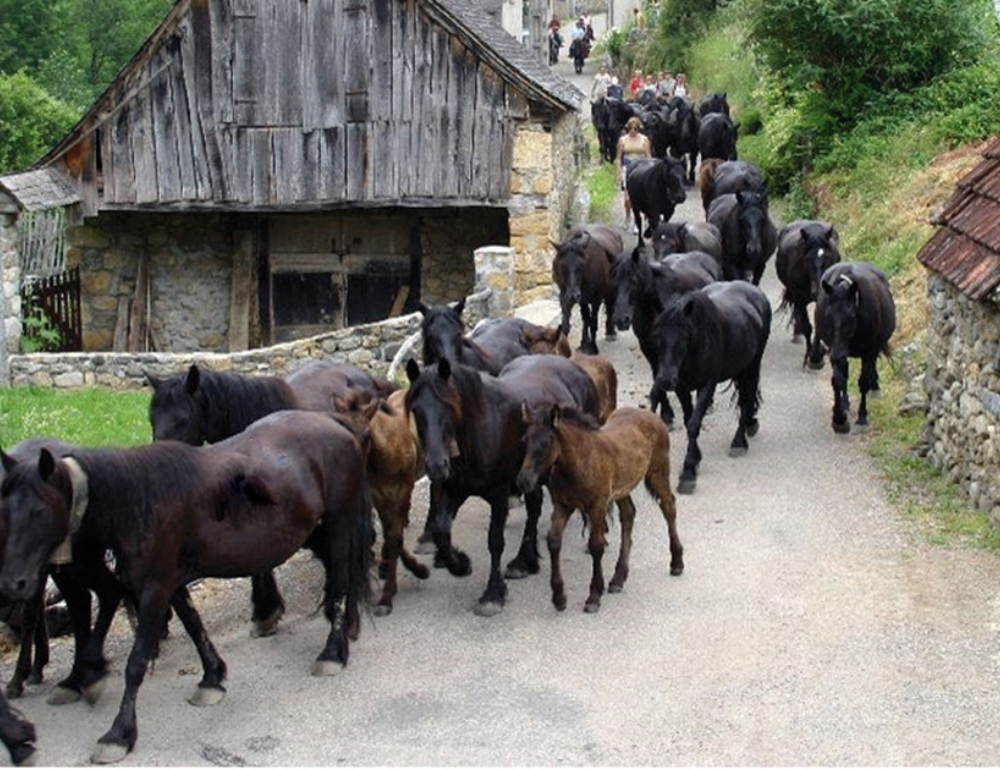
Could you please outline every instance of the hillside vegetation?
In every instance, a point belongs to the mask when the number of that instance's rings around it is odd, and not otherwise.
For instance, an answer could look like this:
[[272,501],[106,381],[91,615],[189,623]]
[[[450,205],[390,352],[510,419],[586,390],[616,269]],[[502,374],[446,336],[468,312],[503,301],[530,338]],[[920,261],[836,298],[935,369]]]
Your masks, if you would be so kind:
[[821,217],[836,224],[846,260],[874,262],[891,277],[899,321],[892,347],[907,354],[881,366],[885,397],[876,405],[869,446],[885,472],[890,490],[905,510],[913,511],[933,538],[958,536],[995,549],[1000,542],[997,531],[915,452],[922,426],[922,416],[901,417],[896,409],[922,365],[922,336],[926,326],[925,272],[914,256],[934,231],[930,218],[952,193],[956,182],[979,162],[982,145],[1000,132],[1000,50],[997,18],[986,0],[929,0],[919,3],[889,0],[737,0],[717,9],[715,0],[667,0],[660,4],[657,26],[638,37],[637,45],[623,50],[623,64],[651,69],[685,70],[697,91],[726,92],[740,127],[739,155],[764,169],[780,218]]

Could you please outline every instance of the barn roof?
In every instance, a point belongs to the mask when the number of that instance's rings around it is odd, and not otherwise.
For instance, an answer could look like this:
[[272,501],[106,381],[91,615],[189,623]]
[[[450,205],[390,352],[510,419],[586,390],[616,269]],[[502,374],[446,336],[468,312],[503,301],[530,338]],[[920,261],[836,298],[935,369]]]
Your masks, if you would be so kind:
[[75,187],[61,174],[53,168],[42,168],[13,174],[0,176],[0,192],[8,194],[24,211],[35,211],[75,204],[81,200]]
[[932,222],[941,228],[923,247],[917,255],[920,262],[931,270],[942,275],[967,296],[976,300],[983,299],[1000,286],[1000,136],[982,152],[983,161],[957,183],[956,190]]

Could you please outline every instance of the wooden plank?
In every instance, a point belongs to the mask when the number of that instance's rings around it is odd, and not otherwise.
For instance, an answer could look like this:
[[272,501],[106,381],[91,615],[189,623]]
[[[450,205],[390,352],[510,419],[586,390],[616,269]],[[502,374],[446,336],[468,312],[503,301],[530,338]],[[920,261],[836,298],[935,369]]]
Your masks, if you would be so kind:
[[246,350],[250,347],[251,308],[257,290],[255,279],[256,256],[254,252],[255,239],[253,231],[237,230],[233,234],[233,263],[231,283],[228,343],[230,352]]
[[372,200],[373,196],[373,184],[371,166],[371,159],[369,155],[369,125],[362,123],[349,123],[346,127],[346,196],[347,200],[356,201]]
[[172,129],[179,176],[179,199],[189,201],[198,200],[198,186],[196,181],[189,109],[183,73],[183,65],[181,49],[181,39],[175,35],[168,43],[170,64],[170,70],[165,76],[169,90],[172,113]]
[[148,322],[148,309],[147,304],[149,276],[148,256],[143,253],[140,255],[128,327],[127,352],[144,352],[146,348],[145,340],[146,336],[146,326]]
[[410,288],[408,285],[404,285],[399,288],[393,303],[388,317],[393,318],[398,317],[402,312],[410,292]]
[[261,45],[258,20],[255,16],[237,16],[234,20],[233,103],[234,101],[234,120],[241,126],[255,126],[259,124],[258,107],[257,100],[262,94],[261,71],[266,62],[261,53]]
[[455,130],[457,140],[456,165],[459,176],[456,193],[460,197],[469,195],[471,187],[473,156],[473,141],[475,125],[475,98],[477,73],[476,58],[472,52],[466,49],[459,58],[460,74],[458,80],[457,102],[461,105]]
[[447,70],[447,94],[443,108],[444,113],[442,135],[445,141],[441,148],[447,153],[442,163],[443,173],[441,193],[452,198],[458,195],[462,160],[459,154],[460,144],[461,116],[467,107],[461,100],[461,83],[464,74],[461,63],[465,48],[454,38],[449,38],[446,50],[445,62]]
[[259,69],[257,86],[263,90],[257,94],[258,108],[257,118],[265,125],[277,127],[300,126],[302,117],[301,70],[302,38],[300,3],[286,0],[260,0],[261,9],[259,14],[258,33],[261,46],[255,56]]
[[[194,38],[191,28],[191,17],[187,16],[182,20],[178,35],[180,40],[178,80],[183,84],[183,107],[189,127],[189,138],[191,149],[192,170],[195,188],[194,198],[200,201],[210,200],[212,195],[211,174],[203,127],[198,109],[197,82],[194,70],[195,64]],[[180,99],[178,99],[178,111],[182,108]],[[231,89],[228,96],[231,103]]]
[[152,101],[148,90],[143,89],[131,100],[130,121],[130,138],[135,166],[136,203],[150,203],[158,201],[157,167],[153,131]]
[[338,22],[342,3],[338,0],[310,0],[306,6],[304,28],[302,66],[302,124],[305,131],[343,125],[345,121],[345,105],[344,86],[342,76],[344,51],[348,42]]
[[229,0],[213,0],[210,10],[211,25],[214,41],[212,48],[212,80],[216,122],[223,125],[234,123],[233,76],[234,46],[234,10]]
[[347,179],[346,156],[347,150],[346,127],[324,129],[321,133],[320,142],[320,196],[321,200],[338,201],[345,200],[347,195]]
[[[231,177],[226,166],[218,142],[214,117],[212,65],[213,59],[213,47],[211,15],[207,0],[191,0],[191,27],[193,43],[193,67],[189,70],[194,74],[195,85],[194,91],[210,183],[210,199],[218,201],[229,200],[229,181]],[[227,160],[231,165],[231,157]]]
[[344,36],[352,43],[346,47],[343,73],[346,101],[346,120],[348,124],[370,121],[370,87],[370,59],[366,43],[370,34],[370,19],[367,7],[361,4],[355,4],[345,8],[343,16]]
[[393,8],[398,0],[372,0],[373,11],[371,15],[370,36],[365,42],[370,60],[371,75],[370,92],[370,114],[373,122],[389,121],[392,117],[393,97],[393,67],[394,61]]
[[272,198],[278,205],[288,205],[302,200],[303,177],[305,173],[302,136],[301,131],[297,128],[276,128],[271,131],[272,159],[271,176]]
[[473,112],[475,117],[474,128],[472,162],[472,176],[470,182],[470,196],[476,198],[485,198],[488,188],[488,162],[490,123],[492,115],[490,107],[493,98],[492,71],[481,62],[476,80],[476,93]]
[[320,149],[322,132],[315,130],[300,134],[302,164],[302,176],[298,202],[314,202],[321,200],[321,184],[320,180],[321,166],[321,160]]
[[128,331],[130,312],[130,299],[125,295],[119,295],[116,310],[116,321],[113,333],[112,348],[113,352],[126,352],[128,345]]
[[170,71],[161,72],[162,67],[169,67],[170,49],[169,44],[161,48],[153,57],[150,64],[151,71],[160,73],[152,83],[150,90],[153,124],[152,134],[155,148],[155,159],[157,166],[157,199],[161,202],[173,202],[181,199],[181,178],[179,145],[187,138],[179,133],[175,115],[176,111]]
[[251,200],[254,205],[265,206],[274,203],[271,185],[271,132],[266,129],[251,128],[247,130],[250,154],[249,161],[251,168]]
[[112,117],[110,124],[112,171],[114,178],[113,187],[110,191],[106,179],[105,192],[105,199],[117,203],[133,203],[135,199],[135,174],[130,135],[130,129],[129,108],[124,108]]
[[417,152],[413,157],[419,160],[417,183],[414,192],[419,195],[433,196],[435,191],[435,169],[437,157],[437,127],[436,112],[439,103],[434,92],[436,85],[434,81],[434,46],[437,38],[430,24],[424,24],[418,29],[419,45],[417,53],[421,63],[419,68],[422,91],[425,96],[419,103],[419,111],[415,108],[415,117],[419,122],[419,132]]

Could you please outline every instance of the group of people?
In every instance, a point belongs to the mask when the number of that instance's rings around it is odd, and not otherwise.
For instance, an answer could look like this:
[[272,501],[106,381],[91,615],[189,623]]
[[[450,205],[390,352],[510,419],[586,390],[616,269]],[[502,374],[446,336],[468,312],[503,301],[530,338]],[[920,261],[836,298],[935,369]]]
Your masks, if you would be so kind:
[[[590,16],[582,16],[574,23],[569,32],[570,47],[572,51],[574,44],[588,46],[595,39]],[[561,23],[556,13],[554,13],[548,24],[548,32],[550,39],[556,40],[556,48],[561,47],[563,43],[561,32]],[[550,58],[550,63],[556,62]]]
[[644,77],[642,71],[636,69],[630,84],[631,99],[639,100],[644,91],[651,91],[654,95],[667,97],[676,96],[690,96],[688,83],[684,72],[678,72],[676,78],[670,70],[661,70],[656,77],[652,72],[647,72]]

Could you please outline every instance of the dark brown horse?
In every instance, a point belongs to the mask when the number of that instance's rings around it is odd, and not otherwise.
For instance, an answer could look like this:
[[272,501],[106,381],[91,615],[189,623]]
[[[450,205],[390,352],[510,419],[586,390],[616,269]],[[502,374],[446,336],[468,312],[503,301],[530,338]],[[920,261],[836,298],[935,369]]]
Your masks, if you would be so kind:
[[[446,358],[423,370],[411,359],[406,368],[411,384],[406,397],[406,408],[415,423],[426,460],[427,474],[431,482],[431,527],[439,558],[453,575],[462,576],[471,572],[468,556],[452,546],[451,524],[459,508],[471,495],[488,501],[491,511],[488,540],[491,562],[488,584],[477,605],[477,614],[492,615],[501,611],[506,601],[507,587],[500,566],[504,548],[504,527],[509,513],[509,497],[522,463],[524,451],[521,406],[524,401],[535,407],[557,403],[571,404],[594,416],[598,410],[598,398],[592,381],[578,366],[560,356],[540,355],[516,358],[495,378],[459,364],[453,364]],[[540,488],[525,493],[527,520],[518,556],[507,566],[506,578],[522,577],[540,571],[536,529],[541,514],[542,492]]]
[[[311,361],[284,377],[267,376],[255,377],[200,368],[193,364],[186,373],[162,379],[146,374],[154,391],[148,411],[154,440],[179,440],[195,446],[205,443],[214,443],[238,434],[259,418],[280,410],[297,409],[327,413],[333,412],[333,399],[359,394],[365,401],[372,401],[388,396],[395,387],[353,366],[323,361]],[[253,631],[254,636],[265,636],[275,633],[284,609],[284,603],[272,574],[266,573],[252,577]],[[405,565],[419,577],[426,574],[426,568],[403,548],[401,554]],[[395,513],[378,508],[383,531],[394,531],[400,524],[392,518]]]
[[562,243],[552,243],[556,250],[552,270],[553,280],[558,285],[562,315],[561,328],[567,336],[570,331],[570,318],[573,307],[579,303],[582,322],[580,351],[594,355],[599,352],[596,343],[599,309],[604,304],[606,316],[606,337],[615,339],[616,335],[613,319],[614,290],[611,273],[614,262],[623,250],[621,235],[605,225],[594,224],[573,228]]
[[278,567],[308,541],[327,569],[323,605],[331,629],[313,670],[314,675],[331,675],[343,669],[348,659],[348,633],[359,621],[361,602],[368,598],[367,561],[372,533],[370,505],[362,450],[350,432],[328,416],[301,411],[287,411],[265,417],[234,438],[206,447],[193,447],[174,441],[124,449],[74,449],[61,457],[43,448],[36,463],[1,455],[6,474],[0,489],[0,497],[8,535],[0,577],[0,591],[22,601],[34,595],[46,561],[66,542],[74,561],[101,559],[109,549],[114,555],[124,585],[137,599],[138,621],[135,639],[125,671],[126,686],[117,717],[96,748],[91,760],[100,763],[120,761],[133,748],[137,738],[136,699],[169,606],[173,607],[197,649],[205,672],[192,702],[208,706],[222,699],[227,667],[214,648],[185,586],[197,578],[247,576]]
[[570,516],[579,509],[590,527],[589,548],[593,564],[592,577],[585,612],[598,611],[605,588],[602,561],[607,542],[608,520],[611,504],[616,502],[621,517],[622,539],[616,568],[608,588],[611,593],[620,592],[628,575],[635,507],[631,498],[631,491],[642,481],[658,503],[668,527],[671,556],[670,574],[679,576],[683,570],[683,549],[676,530],[676,506],[670,480],[670,444],[667,426],[651,411],[628,407],[617,409],[603,427],[590,417],[574,409],[557,405],[544,409],[523,408],[523,419],[526,425],[524,462],[518,476],[518,486],[523,490],[532,489],[546,476],[553,503],[551,526],[547,537],[551,560],[552,602],[560,612],[567,607],[560,562],[563,533]]

